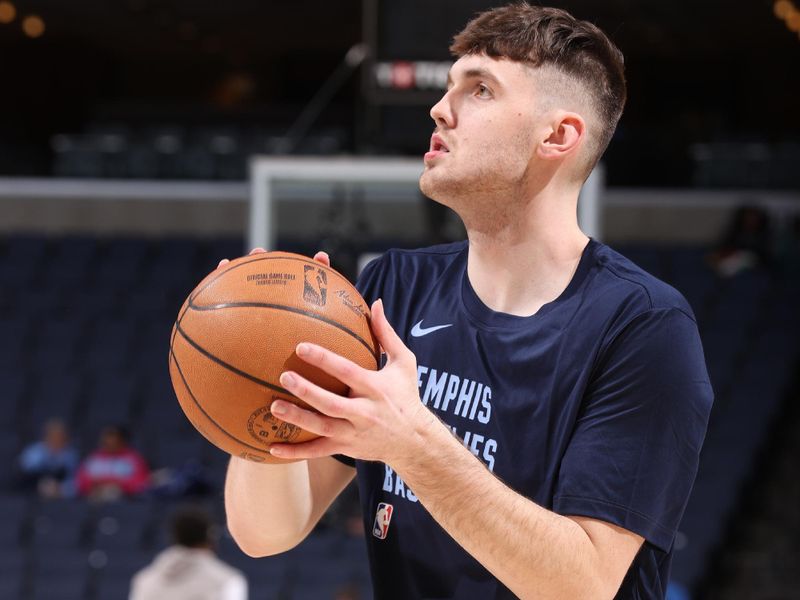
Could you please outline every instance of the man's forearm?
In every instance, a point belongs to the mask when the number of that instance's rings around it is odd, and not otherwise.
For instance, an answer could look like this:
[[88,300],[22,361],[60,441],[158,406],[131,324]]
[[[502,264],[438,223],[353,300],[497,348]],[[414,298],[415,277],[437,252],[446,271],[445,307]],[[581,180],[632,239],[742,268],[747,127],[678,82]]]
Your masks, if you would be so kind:
[[609,595],[591,539],[575,521],[542,508],[509,488],[499,480],[462,445],[441,422],[432,417],[433,421],[419,433],[419,453],[392,465],[433,517],[460,545],[510,589],[521,598],[589,598],[596,599]]
[[312,516],[312,504],[307,460],[283,465],[259,464],[232,456],[228,469],[225,485],[225,503],[228,526],[234,538],[243,551],[253,556],[264,556],[282,552],[296,545],[304,536],[304,531]]
[[233,536],[243,551],[253,556],[262,556],[276,554],[292,548],[305,538],[340,492],[354,476],[355,470],[330,457],[279,464],[260,464],[232,457],[227,473],[225,489],[225,502],[228,526]]

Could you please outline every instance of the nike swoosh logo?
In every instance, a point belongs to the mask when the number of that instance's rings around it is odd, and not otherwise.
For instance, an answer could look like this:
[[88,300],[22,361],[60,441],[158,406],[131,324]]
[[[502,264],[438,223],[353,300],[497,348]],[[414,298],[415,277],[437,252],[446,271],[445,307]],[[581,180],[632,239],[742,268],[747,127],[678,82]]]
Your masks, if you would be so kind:
[[429,327],[423,328],[422,325],[423,320],[420,321],[414,325],[411,331],[411,336],[416,337],[421,337],[441,329],[447,328],[452,326],[452,324],[448,324]]

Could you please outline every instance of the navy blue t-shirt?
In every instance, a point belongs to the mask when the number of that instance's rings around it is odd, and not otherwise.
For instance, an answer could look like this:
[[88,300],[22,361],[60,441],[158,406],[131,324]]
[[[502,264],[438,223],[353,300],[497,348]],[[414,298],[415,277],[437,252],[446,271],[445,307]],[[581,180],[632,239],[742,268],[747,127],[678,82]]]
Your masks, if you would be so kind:
[[[468,247],[465,242],[411,251],[390,251],[366,266],[357,284],[368,303],[382,297],[388,319],[417,359],[420,398],[492,472],[513,489],[543,507],[563,515],[580,515],[604,520],[641,535],[646,540],[617,594],[618,599],[664,598],[674,538],[693,483],[713,397],[695,320],[689,305],[679,293],[600,242],[590,241],[566,290],[529,318],[493,312],[475,295],[466,273]],[[513,594],[467,553],[434,520],[396,472],[382,463],[355,461],[376,599],[513,599]],[[470,504],[470,490],[460,490],[464,504]]]

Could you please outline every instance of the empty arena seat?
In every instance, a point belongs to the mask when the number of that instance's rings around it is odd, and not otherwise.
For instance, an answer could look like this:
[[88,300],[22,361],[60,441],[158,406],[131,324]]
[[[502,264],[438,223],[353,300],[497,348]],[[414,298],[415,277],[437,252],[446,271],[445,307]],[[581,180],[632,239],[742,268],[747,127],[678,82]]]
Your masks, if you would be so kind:
[[90,507],[83,499],[60,499],[40,502],[35,510],[31,520],[30,537],[29,542],[39,554],[46,552],[56,553],[58,549],[65,550],[82,548],[86,544],[89,521]]
[[116,549],[124,551],[115,553],[115,558],[126,550],[135,556],[144,547],[144,533],[152,516],[153,508],[149,502],[124,499],[112,503],[100,504],[92,513],[90,530],[88,534],[90,539],[89,544],[92,548],[105,550]]
[[44,423],[48,420],[54,418],[59,418],[68,422],[72,422],[80,400],[84,383],[82,375],[72,370],[61,370],[57,371],[40,373],[39,377],[35,378],[31,386],[30,402],[27,408],[27,425],[31,434],[38,436]]
[[16,549],[10,549],[0,546],[0,598],[12,600],[18,598],[22,594],[26,573],[28,566],[28,559]]
[[86,596],[87,585],[86,579],[82,574],[72,573],[58,578],[34,578],[33,583],[33,592],[31,598],[33,600],[83,600]]
[[[0,496],[0,554],[7,556],[11,554],[19,554],[20,548],[23,542],[30,515],[28,499],[23,496],[4,492]],[[11,564],[6,562],[1,564]]]

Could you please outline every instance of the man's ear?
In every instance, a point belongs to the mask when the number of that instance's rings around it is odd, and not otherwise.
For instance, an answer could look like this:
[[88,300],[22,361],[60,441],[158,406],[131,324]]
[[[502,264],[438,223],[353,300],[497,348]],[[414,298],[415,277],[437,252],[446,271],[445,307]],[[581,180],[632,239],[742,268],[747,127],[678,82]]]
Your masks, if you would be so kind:
[[564,111],[559,111],[554,114],[545,138],[538,146],[537,153],[540,158],[547,160],[555,160],[564,158],[575,153],[583,142],[586,132],[585,121],[578,113]]

